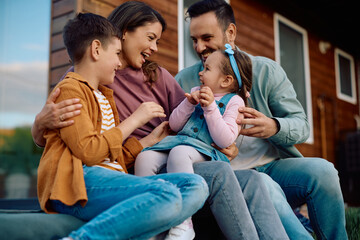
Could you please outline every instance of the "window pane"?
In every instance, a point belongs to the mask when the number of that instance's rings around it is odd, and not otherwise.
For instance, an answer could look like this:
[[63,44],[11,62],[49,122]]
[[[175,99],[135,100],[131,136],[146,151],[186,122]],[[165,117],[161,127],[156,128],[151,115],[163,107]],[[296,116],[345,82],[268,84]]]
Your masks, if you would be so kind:
[[280,59],[281,65],[284,69],[293,85],[297,94],[297,98],[301,103],[307,113],[306,95],[305,74],[304,58],[303,39],[303,35],[297,31],[284,24],[279,21],[279,27],[280,55]]
[[[193,43],[190,37],[189,24],[190,26],[190,19],[186,19],[188,20],[184,20],[184,27],[183,31],[184,37],[184,68],[194,65],[195,63],[199,61],[199,58],[193,48]],[[190,6],[196,2],[200,1],[198,0],[184,0],[184,12],[183,17],[187,11],[189,6]]]
[[342,93],[350,97],[352,97],[351,75],[351,65],[350,60],[340,55],[338,55],[339,64],[340,76],[341,93]]
[[0,5],[0,125],[0,198],[23,198],[36,197],[36,177],[38,163],[42,152],[33,142],[30,129],[36,115],[41,109],[46,100],[47,93],[50,23],[51,0],[39,0],[25,1],[1,0]]

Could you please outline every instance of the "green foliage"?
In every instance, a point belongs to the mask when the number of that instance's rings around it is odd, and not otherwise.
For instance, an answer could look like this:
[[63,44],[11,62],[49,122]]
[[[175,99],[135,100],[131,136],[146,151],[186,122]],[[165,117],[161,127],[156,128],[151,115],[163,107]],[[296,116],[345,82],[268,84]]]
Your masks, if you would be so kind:
[[346,220],[346,228],[349,240],[360,240],[360,208],[358,208],[348,207],[345,212]]
[[2,135],[0,136],[2,144],[0,147],[0,169],[7,174],[16,172],[20,172],[24,173],[31,174],[31,172],[36,170],[40,157],[41,157],[42,149],[38,148],[34,143],[31,134],[31,127],[20,127],[15,129],[14,130],[14,134],[10,135]]

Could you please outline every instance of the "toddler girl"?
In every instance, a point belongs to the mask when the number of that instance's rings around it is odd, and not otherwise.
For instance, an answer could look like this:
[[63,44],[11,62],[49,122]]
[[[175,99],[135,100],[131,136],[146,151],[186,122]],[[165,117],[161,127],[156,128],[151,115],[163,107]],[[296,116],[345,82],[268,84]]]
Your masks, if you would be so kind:
[[[135,162],[135,174],[139,176],[147,176],[157,174],[162,167],[167,163],[167,172],[181,172],[194,173],[192,163],[209,160],[229,162],[228,157],[212,146],[214,142],[219,148],[226,148],[232,144],[238,136],[241,128],[235,121],[239,116],[238,108],[247,105],[247,100],[251,88],[252,70],[251,60],[248,56],[236,50],[231,49],[231,45],[225,44],[226,51],[217,51],[211,54],[205,62],[203,71],[199,73],[200,79],[202,86],[193,88],[190,93],[185,94],[186,97],[170,115],[169,124],[171,129],[178,134],[174,136],[169,136],[153,146],[145,149],[139,154]],[[180,225],[171,229],[166,239],[191,239],[195,236],[190,218]]]

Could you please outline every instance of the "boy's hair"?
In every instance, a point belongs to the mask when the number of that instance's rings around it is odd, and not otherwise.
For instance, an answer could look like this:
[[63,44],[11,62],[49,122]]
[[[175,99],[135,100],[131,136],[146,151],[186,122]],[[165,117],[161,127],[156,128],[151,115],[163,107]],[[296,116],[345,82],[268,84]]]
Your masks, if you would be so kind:
[[[108,20],[110,21],[124,34],[126,31],[133,32],[139,27],[144,26],[149,23],[159,22],[162,27],[162,32],[164,32],[167,26],[165,20],[160,13],[147,4],[143,2],[137,1],[129,1],[120,5],[112,11],[112,13],[108,16]],[[147,82],[151,85],[158,79],[157,73],[158,63],[151,61],[147,60],[142,66],[142,70],[147,78]]]
[[234,53],[234,57],[236,61],[239,71],[242,83],[242,87],[243,88],[239,89],[239,84],[232,67],[230,61],[228,54],[224,51],[219,51],[222,53],[223,57],[220,62],[220,69],[224,75],[231,75],[234,79],[234,88],[235,86],[234,92],[236,92],[239,96],[243,98],[246,107],[248,104],[248,100],[246,94],[246,92],[250,92],[252,85],[252,63],[250,57],[244,53],[239,51],[235,49],[233,49]]
[[63,39],[69,56],[73,64],[80,62],[89,46],[95,39],[99,40],[105,49],[112,37],[116,37],[121,38],[121,35],[117,29],[105,18],[99,15],[94,14],[90,13],[80,13],[73,19],[68,21],[66,25],[63,30]]
[[204,0],[195,3],[190,6],[187,11],[187,17],[194,18],[209,12],[214,12],[216,16],[217,20],[219,24],[223,29],[224,33],[228,27],[231,22],[235,25],[236,25],[235,19],[232,7],[226,2],[223,0]]

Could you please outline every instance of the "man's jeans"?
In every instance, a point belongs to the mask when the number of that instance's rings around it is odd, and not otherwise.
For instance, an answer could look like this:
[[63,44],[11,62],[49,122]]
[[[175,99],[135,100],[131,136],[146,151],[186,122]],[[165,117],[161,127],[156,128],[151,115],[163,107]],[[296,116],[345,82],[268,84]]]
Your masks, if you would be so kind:
[[261,177],[267,188],[269,192],[271,200],[279,216],[289,238],[295,240],[299,239],[304,240],[309,239],[313,239],[308,231],[303,226],[300,221],[294,213],[293,210],[287,201],[285,194],[281,188],[271,177],[264,173],[260,172]]
[[99,167],[90,167],[84,166],[84,176],[88,198],[87,204],[83,207],[78,203],[72,206],[67,206],[58,201],[52,201],[52,206],[57,212],[69,214],[81,219],[89,222],[70,234],[70,237],[74,239],[148,239],[153,236],[181,223],[202,207],[208,195],[208,188],[203,178],[194,174],[179,173],[169,174],[163,174],[147,177],[139,177]]
[[290,158],[274,161],[256,169],[267,174],[280,185],[285,194],[288,201],[292,208],[297,207],[305,203],[307,204],[310,220],[318,239],[347,239],[347,235],[345,225],[345,215],[344,204],[337,171],[332,164],[326,160],[318,158]]
[[228,163],[213,161],[209,162],[194,163],[194,171],[205,179],[209,187],[209,197],[208,202],[212,212],[219,226],[226,238],[230,240],[247,239],[255,240],[256,239],[288,239],[279,217],[270,199],[268,191],[265,186],[259,173],[254,170],[242,170],[234,172]]

